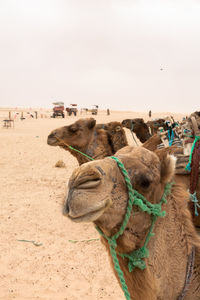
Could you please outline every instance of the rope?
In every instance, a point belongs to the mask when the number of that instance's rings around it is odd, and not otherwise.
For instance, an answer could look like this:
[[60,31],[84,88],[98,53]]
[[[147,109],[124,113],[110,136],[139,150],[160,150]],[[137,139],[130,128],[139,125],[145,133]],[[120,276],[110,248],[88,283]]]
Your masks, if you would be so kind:
[[183,131],[183,136],[189,137],[193,138],[193,135],[192,134],[190,134],[192,135],[188,134],[193,132],[191,131],[193,130],[185,129]]
[[171,129],[168,129],[168,136],[169,146],[173,146],[172,145],[174,138],[174,134],[173,129],[169,130]]
[[93,158],[82,152],[76,149],[69,145],[65,142],[57,137],[55,138],[64,145],[68,147],[68,148],[77,152],[88,158],[90,160],[95,160]]
[[190,200],[194,203],[195,215],[196,216],[200,215],[198,213],[198,207],[200,210],[200,204],[199,206],[198,200],[196,194],[196,190],[192,195],[190,192]]
[[116,269],[125,296],[127,300],[131,300],[127,285],[125,281],[123,272],[120,267],[116,251],[117,243],[116,241],[120,235],[122,235],[128,222],[131,215],[132,208],[133,204],[139,206],[141,210],[148,213],[152,215],[152,223],[143,246],[139,249],[135,250],[128,254],[122,254],[118,253],[119,257],[126,258],[129,260],[128,265],[129,272],[131,272],[136,266],[142,270],[146,268],[144,258],[148,257],[149,253],[147,246],[150,240],[153,235],[153,231],[155,223],[158,217],[164,217],[165,213],[162,209],[162,204],[167,202],[166,197],[169,193],[171,189],[171,183],[166,184],[164,192],[159,204],[153,204],[146,200],[145,197],[132,188],[132,185],[128,174],[123,164],[117,157],[111,156],[111,158],[115,160],[121,171],[124,176],[125,181],[127,186],[129,199],[128,202],[125,216],[121,226],[117,233],[110,237],[106,236],[97,225],[96,227],[97,231],[107,240],[110,248],[110,252],[113,260],[115,271]]
[[194,212],[193,216],[198,216],[198,208],[200,208],[200,206],[198,203],[197,194],[196,196],[196,191],[198,183],[199,175],[199,170],[200,152],[200,140],[198,140],[195,145],[192,156],[191,168],[190,181],[190,190],[189,188],[190,196],[190,200],[192,201],[193,205]]
[[190,154],[189,161],[185,168],[185,170],[190,171],[191,171],[191,167],[192,157],[196,142],[199,140],[200,140],[200,136],[195,136],[195,139],[192,145],[191,153]]

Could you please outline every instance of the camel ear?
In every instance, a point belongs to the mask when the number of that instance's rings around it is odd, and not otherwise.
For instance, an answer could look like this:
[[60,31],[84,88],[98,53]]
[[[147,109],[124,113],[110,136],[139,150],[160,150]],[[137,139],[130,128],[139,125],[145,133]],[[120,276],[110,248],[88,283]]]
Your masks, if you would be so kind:
[[165,150],[165,148],[159,151],[156,151],[156,153],[160,160],[161,164],[161,182],[163,183],[167,183],[171,181],[173,177],[175,172],[176,162],[176,157],[172,155],[169,155]]
[[89,129],[92,129],[96,124],[96,120],[92,118],[91,117],[88,121],[88,124],[87,125]]

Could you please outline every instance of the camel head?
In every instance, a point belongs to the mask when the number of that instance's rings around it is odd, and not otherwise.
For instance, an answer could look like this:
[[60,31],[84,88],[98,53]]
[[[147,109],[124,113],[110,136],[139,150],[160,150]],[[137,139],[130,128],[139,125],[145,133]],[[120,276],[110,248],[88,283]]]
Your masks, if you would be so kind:
[[73,147],[82,148],[88,144],[90,140],[93,133],[96,122],[96,120],[92,118],[87,118],[83,119],[78,120],[74,123],[68,126],[64,126],[56,129],[51,132],[48,137],[47,142],[49,145],[54,146],[63,146],[63,142]]
[[108,135],[108,139],[110,144],[112,148],[113,153],[117,152],[120,149],[128,145],[128,143],[125,132],[121,123],[119,122],[111,122],[104,125],[104,129],[105,129]]
[[142,118],[137,118],[133,119],[126,119],[122,121],[122,126],[127,128],[133,131],[142,143],[143,143],[148,140],[151,136],[149,132],[148,126],[146,124]]
[[157,119],[155,120],[149,121],[148,120],[147,125],[150,129],[152,134],[154,134],[158,132],[159,128],[159,127],[163,127],[164,131],[167,130],[166,121],[165,119]]
[[[117,232],[124,218],[127,206],[128,198],[127,187],[123,176],[115,160],[109,157],[86,163],[75,169],[69,181],[69,189],[64,208],[64,214],[68,216],[73,222],[94,222],[109,236]],[[127,147],[127,151],[120,151],[116,153],[116,157],[123,163],[129,175],[133,188],[141,194],[145,196],[147,200],[154,204],[160,202],[164,189],[166,183],[171,181],[174,173],[175,165],[175,160],[173,156],[169,156],[166,151],[162,152],[161,150],[156,154],[142,147]],[[151,221],[151,217],[147,214],[141,211],[138,207],[134,205],[131,218],[129,220],[132,224],[131,228],[135,230],[135,238],[144,228],[149,228]],[[128,223],[127,228],[128,229],[130,223]]]

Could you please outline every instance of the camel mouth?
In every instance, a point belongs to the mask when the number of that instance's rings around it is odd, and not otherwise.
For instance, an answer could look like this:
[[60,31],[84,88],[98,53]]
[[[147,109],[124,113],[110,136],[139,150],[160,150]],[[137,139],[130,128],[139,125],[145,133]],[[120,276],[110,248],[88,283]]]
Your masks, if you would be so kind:
[[56,146],[58,142],[57,138],[53,136],[48,136],[47,140],[47,144],[53,146],[55,145]]
[[68,214],[67,216],[71,221],[79,223],[82,222],[91,222],[97,220],[104,212],[107,206],[106,204],[105,206],[97,210],[89,212],[83,215],[77,216],[72,216]]
[[101,204],[95,207],[87,209],[86,211],[82,211],[82,213],[79,209],[79,212],[74,213],[70,208],[65,206],[63,210],[63,215],[69,218],[71,221],[76,222],[91,222],[95,221],[100,217],[101,217],[104,212],[112,205],[112,200],[111,202],[110,198],[106,198]]

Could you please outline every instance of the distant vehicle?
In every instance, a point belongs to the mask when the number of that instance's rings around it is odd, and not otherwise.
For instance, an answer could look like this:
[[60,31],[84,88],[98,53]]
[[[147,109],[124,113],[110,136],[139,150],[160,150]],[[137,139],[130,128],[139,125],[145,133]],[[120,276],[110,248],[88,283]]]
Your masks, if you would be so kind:
[[75,117],[77,114],[78,109],[77,108],[77,104],[70,104],[70,107],[67,107],[66,110],[69,116],[71,116],[73,113]]
[[53,105],[54,105],[53,109],[53,113],[52,117],[54,118],[60,116],[62,116],[63,119],[65,117],[64,110],[64,102],[54,102]]

